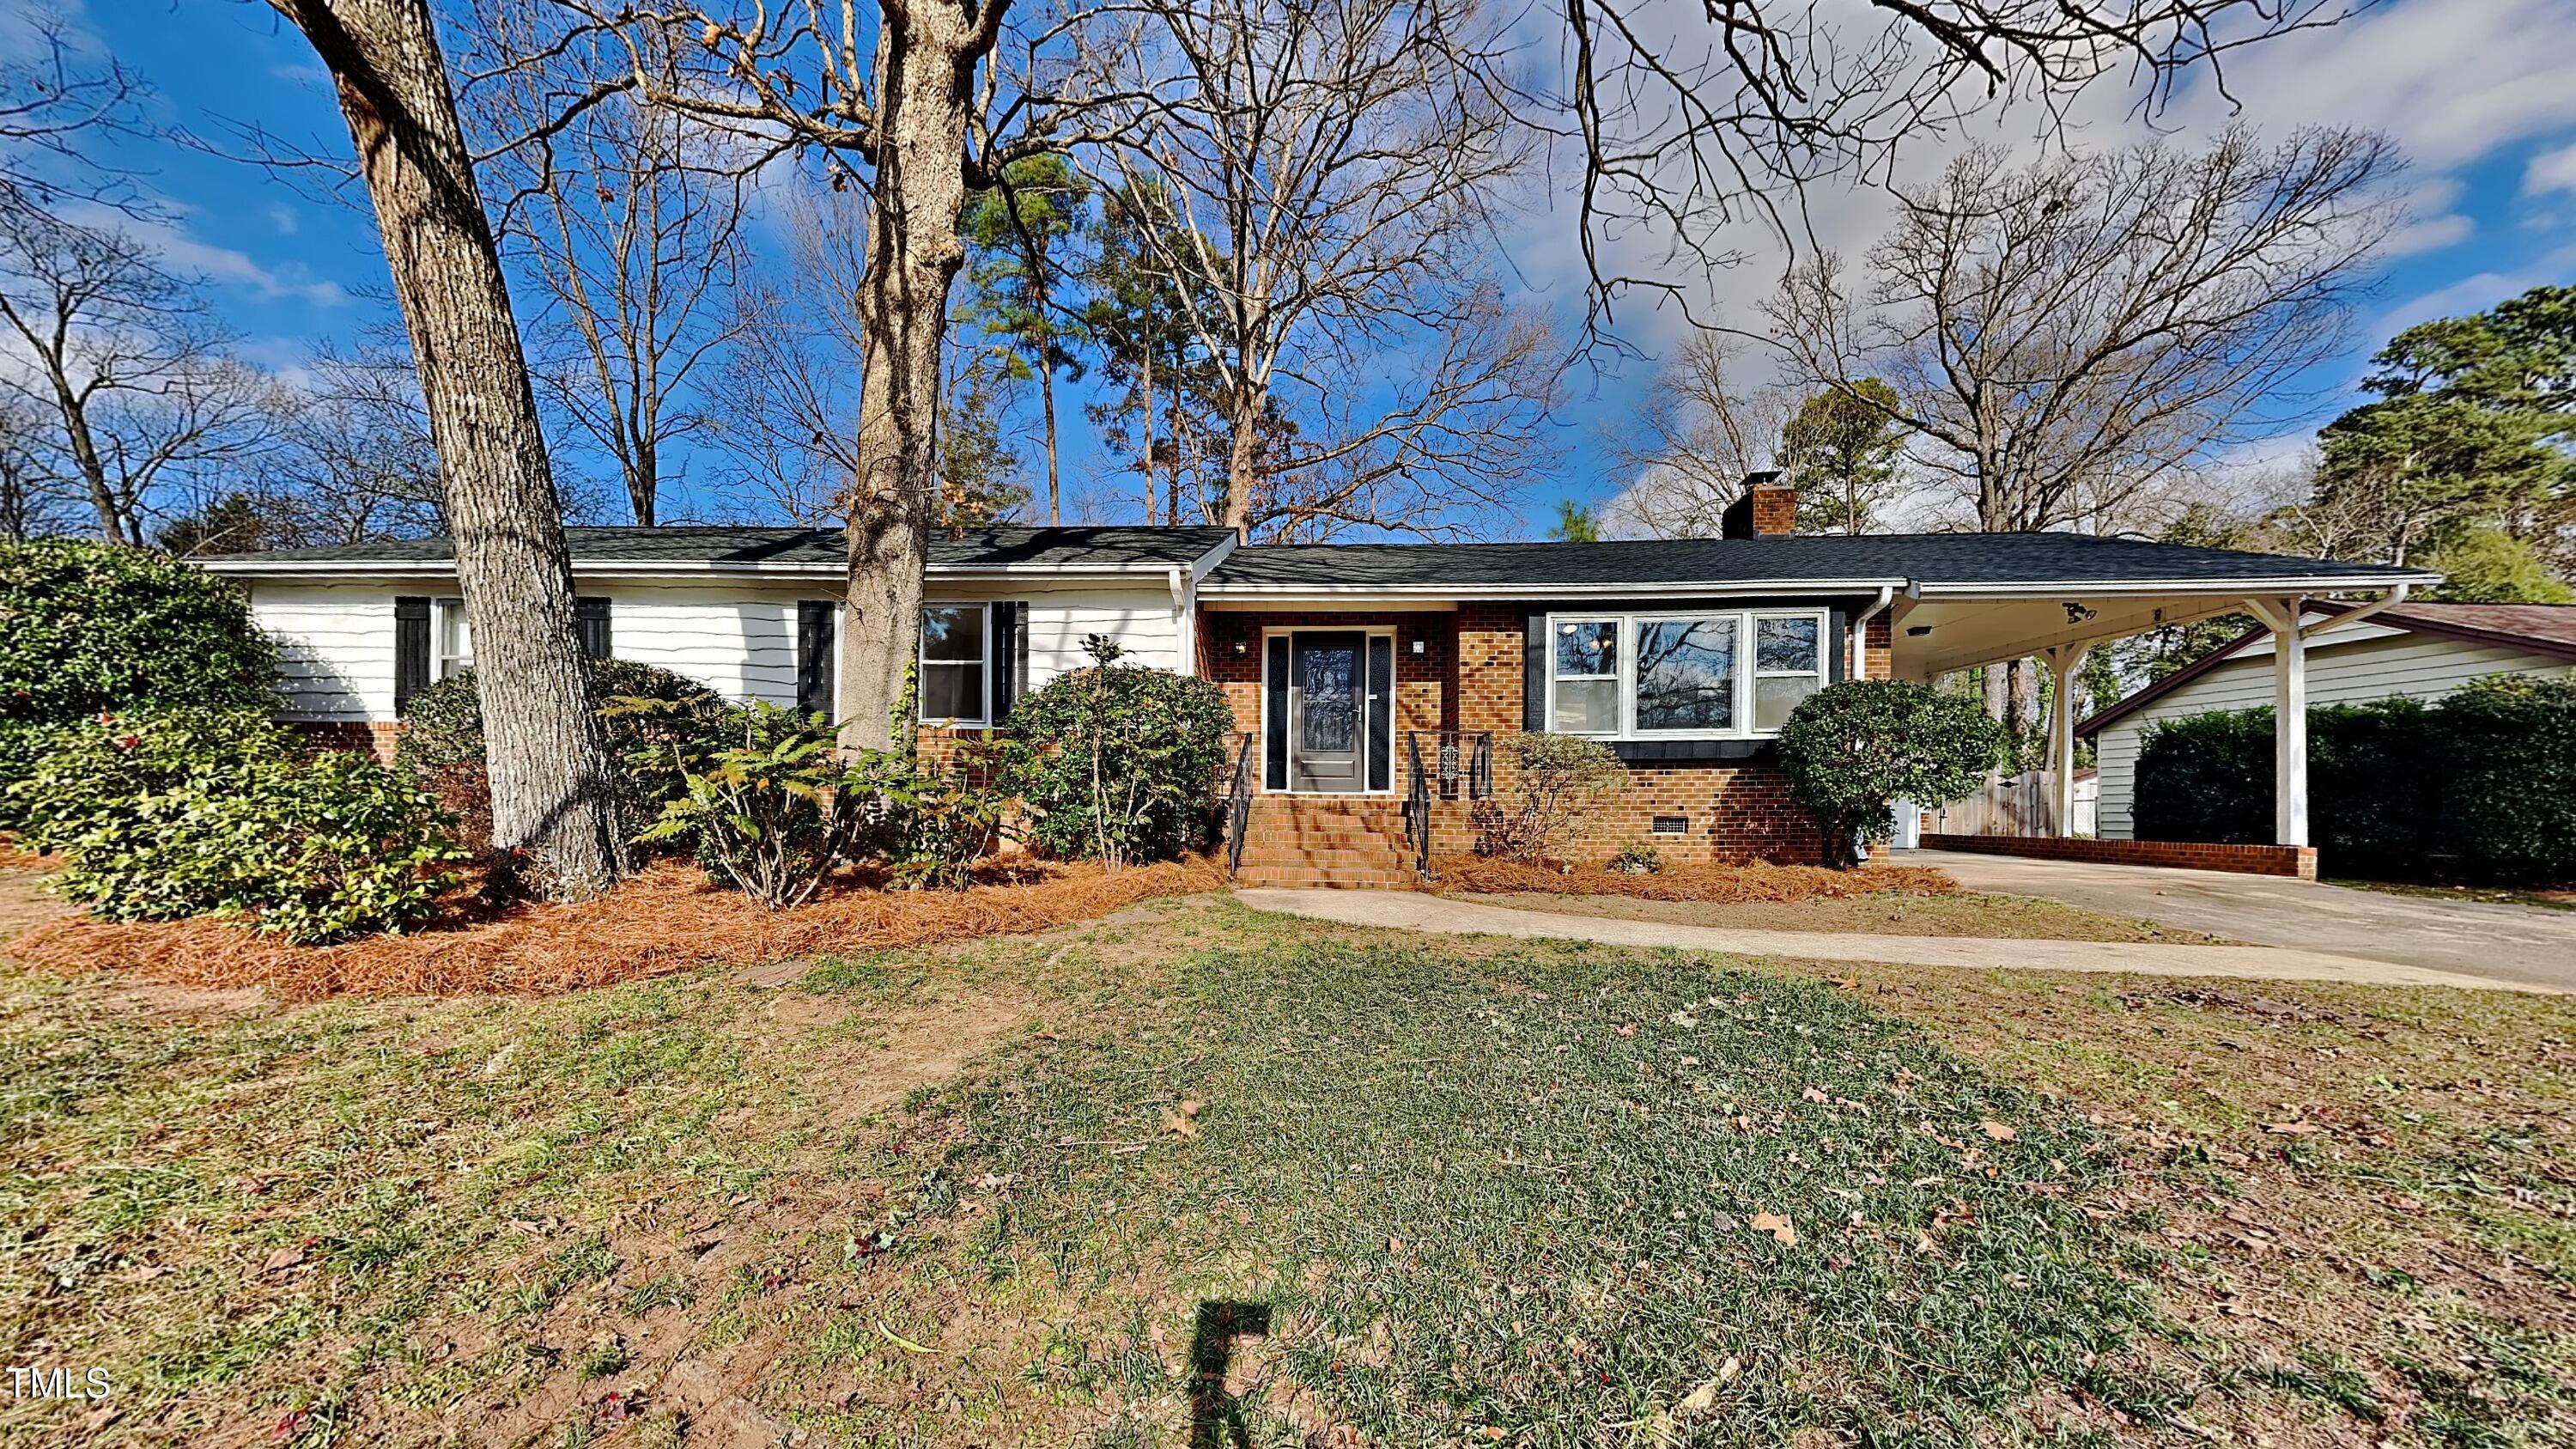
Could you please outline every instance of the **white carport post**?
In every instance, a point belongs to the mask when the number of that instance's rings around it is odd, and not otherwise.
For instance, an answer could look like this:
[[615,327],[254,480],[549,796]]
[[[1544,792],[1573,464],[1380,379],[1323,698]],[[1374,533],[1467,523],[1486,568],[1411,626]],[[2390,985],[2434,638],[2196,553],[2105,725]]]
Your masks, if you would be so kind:
[[2072,838],[2074,822],[2074,677],[2090,647],[2084,643],[2049,646],[2041,655],[2050,671],[2052,684],[2047,753],[2051,771],[2050,828],[2054,837]]
[[2249,605],[2273,635],[2274,649],[2276,773],[2276,844],[2302,847],[2309,844],[2305,644],[2301,598],[2249,600]]

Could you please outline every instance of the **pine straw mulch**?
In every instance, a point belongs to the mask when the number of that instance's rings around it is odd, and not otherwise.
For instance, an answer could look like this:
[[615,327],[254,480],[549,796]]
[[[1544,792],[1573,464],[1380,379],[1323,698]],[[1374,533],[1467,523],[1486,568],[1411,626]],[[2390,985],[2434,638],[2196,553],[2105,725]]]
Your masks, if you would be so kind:
[[1958,884],[1941,870],[1916,866],[1873,865],[1840,871],[1818,866],[1781,864],[1755,858],[1666,866],[1652,873],[1626,873],[1598,863],[1570,866],[1487,857],[1453,857],[1439,862],[1434,892],[1451,895],[1525,893],[1620,896],[1650,900],[1719,903],[1766,902],[1787,903],[1882,894],[1941,895],[1957,893]]
[[712,887],[696,867],[681,861],[656,862],[598,900],[575,904],[524,904],[477,915],[468,892],[456,893],[432,922],[410,934],[376,936],[334,945],[296,946],[214,917],[162,922],[112,922],[77,916],[35,925],[6,949],[26,966],[69,974],[118,972],[191,988],[262,986],[289,1000],[345,995],[543,995],[669,974],[716,962],[754,963],[823,952],[900,948],[993,934],[1035,932],[1112,913],[1147,898],[1215,891],[1227,885],[1221,862],[1199,858],[1107,872],[1096,864],[1004,863],[988,867],[974,886],[962,891],[889,890],[871,876],[852,875],[806,906],[774,913],[741,894]]

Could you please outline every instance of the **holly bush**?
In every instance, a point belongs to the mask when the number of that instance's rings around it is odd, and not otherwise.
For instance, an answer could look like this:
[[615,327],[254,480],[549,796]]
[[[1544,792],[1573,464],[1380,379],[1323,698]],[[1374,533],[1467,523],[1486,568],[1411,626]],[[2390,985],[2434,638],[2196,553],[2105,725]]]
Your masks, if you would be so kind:
[[1859,842],[1886,838],[1893,830],[1893,803],[1902,799],[1931,809],[1974,792],[2002,757],[2004,734],[1975,699],[1903,681],[1864,680],[1833,684],[1802,701],[1780,728],[1775,747],[1793,800],[1815,818],[1823,835],[1825,863],[1841,868],[1857,861]]
[[84,540],[49,539],[0,545],[0,720],[63,722],[109,710],[233,704],[274,710],[278,664],[275,644],[253,623],[245,593],[234,584],[161,553]]

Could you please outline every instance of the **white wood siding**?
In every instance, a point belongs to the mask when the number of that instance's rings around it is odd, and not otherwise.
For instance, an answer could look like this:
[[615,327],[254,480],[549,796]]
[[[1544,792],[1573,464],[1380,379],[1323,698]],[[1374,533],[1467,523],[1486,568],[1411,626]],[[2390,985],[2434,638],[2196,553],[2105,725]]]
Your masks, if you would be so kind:
[[373,585],[292,585],[261,582],[251,585],[252,616],[278,643],[281,661],[282,718],[307,721],[360,721],[394,719],[394,589]]
[[[2310,640],[2305,674],[2311,704],[2359,703],[2398,696],[2431,699],[2449,694],[2478,678],[2499,673],[2560,674],[2571,666],[2555,657],[2364,625],[2355,628],[2371,637],[2339,640],[2333,632]],[[2270,642],[2264,638],[2195,680],[2100,733],[2096,746],[2101,788],[2098,825],[2103,839],[2132,839],[2136,764],[2147,730],[2158,722],[2198,714],[2271,705],[2274,699]]]
[[[654,583],[580,581],[578,593],[609,598],[612,648],[617,657],[660,666],[701,682],[728,698],[794,705],[796,606],[800,599],[833,597],[828,584]],[[394,718],[394,600],[397,595],[453,596],[454,584],[430,579],[399,584],[303,585],[251,582],[253,618],[279,640],[284,666],[285,718],[300,720],[389,720]],[[932,587],[929,598],[941,602],[1025,601],[1030,689],[1087,662],[1082,640],[1092,633],[1108,634],[1127,648],[1135,662],[1173,670],[1183,667],[1181,619],[1167,583],[1158,578],[1149,584],[1132,578],[1091,583],[1042,582]]]

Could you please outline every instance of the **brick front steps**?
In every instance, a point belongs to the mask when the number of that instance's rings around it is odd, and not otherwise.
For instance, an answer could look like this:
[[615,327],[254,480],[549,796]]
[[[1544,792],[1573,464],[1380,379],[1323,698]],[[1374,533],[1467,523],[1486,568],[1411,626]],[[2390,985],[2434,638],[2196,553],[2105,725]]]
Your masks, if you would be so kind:
[[1400,802],[1380,797],[1354,798],[1266,795],[1254,799],[1237,885],[1254,886],[1409,889],[1418,884],[1411,851],[1405,846]]
[[2095,863],[2206,870],[2315,880],[2318,872],[2314,847],[1947,834],[1926,832],[1920,839],[1921,848]]

